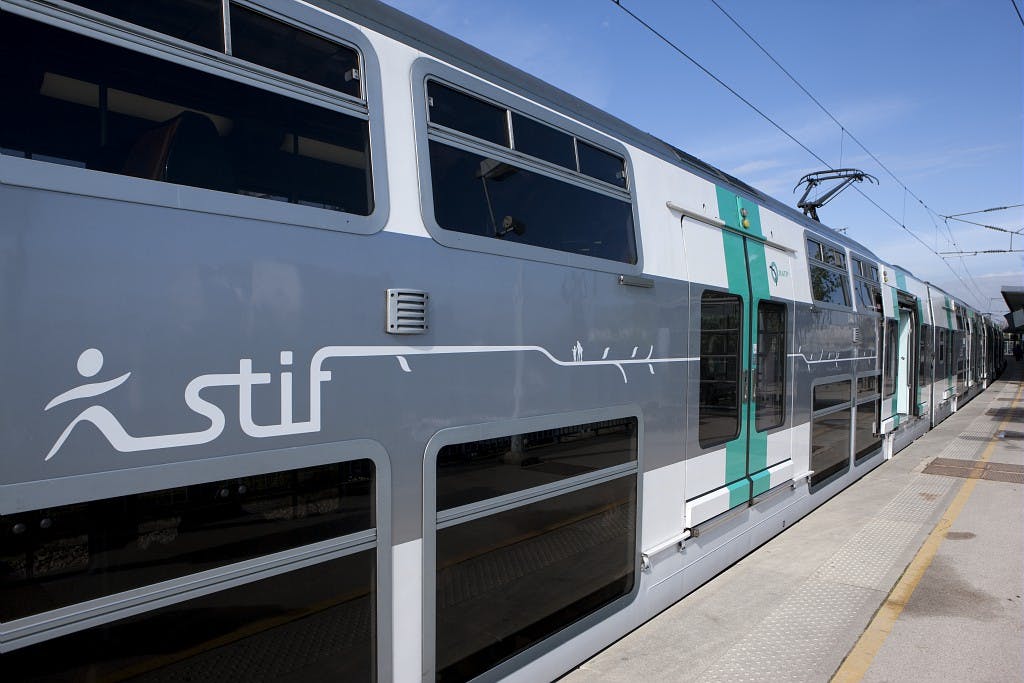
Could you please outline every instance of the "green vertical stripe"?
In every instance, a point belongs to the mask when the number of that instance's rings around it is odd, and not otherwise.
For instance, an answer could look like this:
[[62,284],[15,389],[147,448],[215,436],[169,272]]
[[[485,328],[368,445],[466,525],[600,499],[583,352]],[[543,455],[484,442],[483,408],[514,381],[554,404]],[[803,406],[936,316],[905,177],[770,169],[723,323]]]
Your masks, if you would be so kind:
[[766,470],[754,474],[750,477],[752,485],[752,495],[755,496],[759,495],[769,490],[770,486],[770,473]]
[[[751,324],[752,341],[757,341],[757,305],[759,301],[770,299],[768,265],[764,244],[749,239],[746,243],[747,251],[747,260],[753,297]],[[749,410],[753,411],[752,417],[749,442],[749,450],[747,475],[767,468],[768,457],[767,433],[756,431],[756,397],[752,392]],[[756,355],[752,354],[751,373],[754,378],[757,374]],[[753,216],[758,215],[757,210],[749,210],[748,215]],[[760,226],[759,219],[756,225]]]
[[[741,353],[741,378],[749,368],[749,360],[746,351],[749,347],[750,331],[749,317],[745,309],[749,298],[749,293],[743,239],[740,235],[727,231],[722,231],[729,287],[730,292],[742,296],[744,303],[743,320],[740,343]],[[736,439],[726,443],[725,483],[733,482],[745,476],[747,464],[746,450],[748,411],[748,402],[740,401],[740,432]]]
[[[722,235],[729,291],[743,298],[743,320],[740,343],[741,353],[741,379],[749,369],[750,323],[748,310],[750,291],[748,281],[746,255],[743,236],[724,229]],[[726,444],[726,455],[724,480],[729,486],[731,508],[749,500],[749,487],[747,479],[747,452],[749,409],[749,402],[741,400],[739,414],[740,428],[738,437]],[[743,230],[743,221],[741,200],[733,193],[721,187],[716,187],[719,215],[723,222],[734,229]],[[749,222],[751,212],[748,207],[746,218]],[[757,225],[760,231],[759,219]],[[741,384],[741,399],[743,389]]]
[[728,485],[729,497],[729,505],[730,509],[748,502],[750,498],[750,482],[746,477],[740,480]]

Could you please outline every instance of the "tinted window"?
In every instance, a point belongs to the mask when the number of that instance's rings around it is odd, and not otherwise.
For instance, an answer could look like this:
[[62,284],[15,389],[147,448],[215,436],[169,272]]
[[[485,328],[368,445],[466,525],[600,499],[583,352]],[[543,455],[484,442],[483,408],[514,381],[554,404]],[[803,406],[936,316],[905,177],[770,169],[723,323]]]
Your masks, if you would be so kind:
[[814,240],[806,239],[808,258],[814,260],[823,261],[822,249],[822,245]]
[[813,392],[813,411],[822,410],[837,405],[851,401],[851,380],[840,381],[823,384],[815,386]]
[[446,446],[437,455],[437,510],[443,510],[597,471],[601,469],[637,460],[637,422],[635,417],[575,426]]
[[847,468],[849,463],[852,408],[847,408],[822,416],[815,416],[812,420],[810,467],[814,473],[810,480],[812,485],[819,483]]
[[880,400],[875,400],[857,405],[855,437],[855,463],[877,451],[881,446],[883,436],[874,434]]
[[755,379],[755,429],[761,431],[782,425],[785,419],[784,401],[785,397],[786,319],[786,305],[760,302],[758,308],[757,364]]
[[580,140],[577,140],[580,172],[596,179],[625,188],[626,184],[624,161],[619,157],[599,149]]
[[0,621],[6,621],[248,559],[357,532],[374,527],[373,464],[367,460],[213,482],[8,515],[0,517]]
[[740,353],[741,323],[741,300],[739,296],[706,290],[701,297],[700,364],[699,404],[698,413],[698,433],[699,445],[704,448],[723,443],[737,436],[740,430],[739,409],[741,360]]
[[[222,0],[71,0],[76,4],[123,20],[150,29],[219,51],[223,50]],[[5,22],[10,15],[5,14]]]
[[636,570],[636,475],[631,475],[437,531],[436,554],[436,681],[466,681],[633,590]]
[[373,209],[367,121],[314,106],[7,14],[0,27],[0,72],[11,96],[0,112],[0,146],[30,158],[85,167],[125,175],[367,215]]
[[375,570],[374,550],[368,550],[164,607],[3,654],[4,678],[13,681],[101,681],[126,680],[195,681],[371,681],[375,679],[376,621],[374,598]]
[[826,268],[819,266],[811,265],[810,270],[813,297],[816,301],[844,306],[850,306],[849,286],[848,278],[845,272]]
[[301,78],[356,97],[360,96],[359,59],[355,50],[290,26],[245,8],[231,4],[231,38],[233,55],[269,68]]
[[883,393],[884,397],[888,397],[894,394],[895,390],[897,367],[897,327],[895,319],[886,319],[884,323],[885,336],[884,334],[885,344],[883,379]]
[[509,146],[507,110],[446,86],[434,81],[428,81],[428,89],[429,117],[431,122],[504,146]]
[[871,375],[873,376],[858,377],[857,382],[857,398],[859,399],[874,395],[878,393],[878,375]]
[[934,360],[933,355],[933,345],[932,336],[934,327],[922,324],[920,328],[919,346],[918,353],[919,364],[918,373],[918,385],[921,387],[926,387],[930,385],[932,381],[932,368]]
[[842,250],[832,247],[825,247],[825,262],[836,267],[845,269],[846,263],[846,258],[845,254]]
[[576,163],[574,143],[573,137],[552,127],[512,112],[513,133],[515,149],[525,154],[553,163],[571,170],[576,170]]
[[614,198],[495,159],[458,149],[436,141],[429,142],[435,220],[439,226],[449,230],[626,263],[636,263],[632,208],[629,201]]
[[877,311],[881,310],[878,288],[863,280],[855,279],[858,304],[858,308],[863,311]]

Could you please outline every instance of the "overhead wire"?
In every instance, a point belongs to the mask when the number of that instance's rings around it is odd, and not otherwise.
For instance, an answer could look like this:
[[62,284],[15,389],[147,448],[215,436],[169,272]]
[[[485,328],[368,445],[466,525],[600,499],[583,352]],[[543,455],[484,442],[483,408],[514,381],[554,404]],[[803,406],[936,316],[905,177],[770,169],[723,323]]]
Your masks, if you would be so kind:
[[[609,0],[616,6],[673,50],[733,95],[780,132],[830,170],[835,170],[830,164],[781,125],[666,36],[623,4],[620,0]],[[973,291],[950,264],[919,236],[859,188],[853,187],[859,194],[934,255],[941,260],[963,286],[965,290],[977,295],[977,288]],[[858,141],[850,135],[858,144],[912,196],[927,209],[932,211],[923,201],[901,183],[898,178]],[[838,125],[842,126],[819,102],[818,104]],[[807,90],[800,86],[811,98],[818,102]],[[769,56],[781,69],[780,63]],[[959,248],[954,239],[953,244]],[[712,0],[719,8],[718,3]],[[761,47],[763,52],[768,53]]]
[[1024,25],[1024,16],[1022,16],[1021,12],[1016,3],[1016,0],[1010,0],[1011,4],[1012,4],[1017,15],[1023,27]]
[[[935,217],[944,217],[926,203],[917,195],[863,143],[818,99],[758,41],[753,35],[716,0],[708,0],[738,29],[810,99],[841,129],[841,143],[844,136],[848,136],[855,143],[879,165],[904,191],[904,200],[903,215],[905,220],[906,210],[906,198],[908,194],[922,206],[936,229]],[[957,249],[961,249],[947,221],[945,225],[949,238],[949,242]],[[868,198],[866,194],[859,188],[855,186],[856,191],[864,197]],[[964,263],[964,269],[973,282],[973,277]],[[901,220],[900,225],[906,229]]]
[[1024,206],[1024,204],[1014,204],[1005,206],[995,207],[979,210],[957,213],[944,216],[946,218],[953,218],[961,216],[992,212],[1007,210]]

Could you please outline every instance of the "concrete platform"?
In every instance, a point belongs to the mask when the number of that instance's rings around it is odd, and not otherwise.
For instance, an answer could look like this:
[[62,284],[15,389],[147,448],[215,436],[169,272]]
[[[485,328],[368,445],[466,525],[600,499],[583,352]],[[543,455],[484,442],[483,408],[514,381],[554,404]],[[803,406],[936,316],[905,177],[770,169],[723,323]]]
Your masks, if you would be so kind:
[[[666,611],[565,676],[565,683],[611,682],[645,680],[696,681],[1024,681],[1024,487],[1019,476],[1002,476],[1002,481],[923,472],[934,458],[1024,466],[1024,364],[1011,363],[1003,378],[939,426],[792,527]],[[946,467],[942,472],[984,472],[973,465],[968,468]]]

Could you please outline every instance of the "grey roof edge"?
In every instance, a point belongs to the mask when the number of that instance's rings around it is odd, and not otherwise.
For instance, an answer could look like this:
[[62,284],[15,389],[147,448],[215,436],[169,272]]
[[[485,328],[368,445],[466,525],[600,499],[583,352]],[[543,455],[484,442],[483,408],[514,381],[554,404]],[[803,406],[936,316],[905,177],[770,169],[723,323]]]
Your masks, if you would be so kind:
[[623,141],[677,167],[682,168],[714,184],[723,186],[809,229],[826,235],[833,241],[858,251],[877,260],[882,260],[864,245],[829,227],[805,216],[799,211],[757,190],[744,182],[650,134],[538,78],[397,9],[376,0],[307,0],[311,4],[360,24],[511,91],[521,93],[551,109],[589,125],[605,134]]

